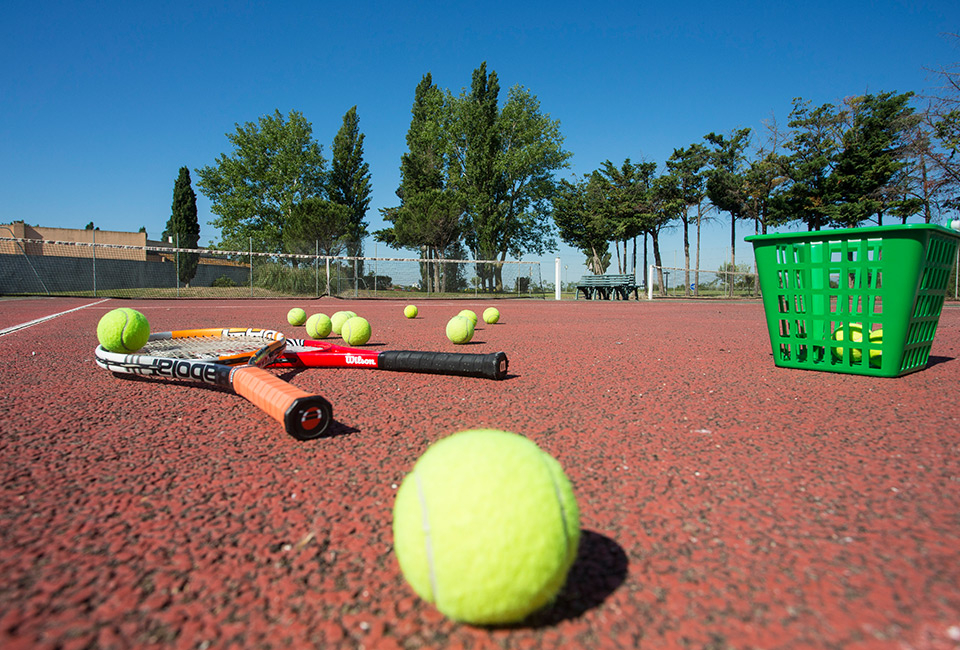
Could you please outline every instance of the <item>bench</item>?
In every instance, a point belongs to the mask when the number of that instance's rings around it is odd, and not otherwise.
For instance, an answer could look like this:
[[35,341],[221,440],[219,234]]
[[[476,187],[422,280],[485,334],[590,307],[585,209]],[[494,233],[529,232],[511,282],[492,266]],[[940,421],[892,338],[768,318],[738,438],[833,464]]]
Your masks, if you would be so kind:
[[629,300],[631,292],[639,300],[638,287],[634,274],[610,274],[608,275],[588,275],[582,276],[576,288],[575,300],[579,298],[581,292],[587,300],[601,299],[606,300],[614,299]]

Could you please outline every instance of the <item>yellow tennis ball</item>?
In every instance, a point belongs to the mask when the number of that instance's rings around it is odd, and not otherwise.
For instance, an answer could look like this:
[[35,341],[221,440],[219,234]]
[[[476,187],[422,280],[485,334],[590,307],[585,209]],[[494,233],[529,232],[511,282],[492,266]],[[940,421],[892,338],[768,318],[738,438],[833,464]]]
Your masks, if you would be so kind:
[[306,322],[306,329],[308,336],[314,339],[322,339],[327,337],[332,331],[332,323],[330,317],[323,313],[319,313],[311,316]]
[[146,318],[142,313],[130,308],[118,308],[107,313],[99,320],[97,328],[97,336],[101,345],[109,351],[117,353],[132,353],[142,348],[148,340],[150,333],[150,327]]
[[457,315],[469,318],[473,323],[475,327],[478,321],[476,313],[469,309],[465,309],[461,311]]
[[[862,328],[860,324],[856,323],[851,323],[845,327],[840,325],[831,337],[836,341],[841,341],[845,340],[845,330],[849,328],[850,334],[850,340],[854,342],[862,342]],[[832,356],[839,361],[843,361],[845,349],[841,347],[835,347],[831,349]],[[862,358],[862,352],[858,349],[851,349],[851,356],[852,363],[859,364]]]
[[366,343],[370,340],[372,333],[370,324],[366,319],[358,316],[354,316],[346,320],[343,324],[341,330],[341,335],[344,341],[349,345],[362,345]]
[[418,309],[415,305],[407,305],[404,309],[404,314],[406,318],[411,319],[416,318],[418,314]]
[[415,592],[451,619],[478,625],[508,624],[519,621],[551,602],[561,589],[577,554],[580,535],[579,510],[571,484],[557,461],[531,441],[513,433],[491,430],[472,430],[454,434],[433,444],[418,460],[398,490],[393,511],[394,549],[401,571]]
[[500,317],[500,314],[497,308],[490,307],[483,311],[482,317],[485,323],[489,324],[493,324],[497,323]]
[[287,317],[288,323],[294,326],[302,326],[307,320],[307,316],[305,311],[300,308],[293,308],[288,311]]
[[354,312],[350,311],[338,311],[331,316],[332,328],[333,333],[337,334],[341,334],[341,329],[344,322],[350,318],[358,315]]
[[458,315],[449,320],[446,326],[446,335],[450,341],[456,344],[463,344],[467,343],[471,340],[474,333],[474,323],[467,317]]
[[[871,349],[869,352],[869,364],[873,367],[882,367],[882,349]],[[882,345],[883,339],[883,329],[878,329],[871,332],[869,336],[869,342],[879,345]]]

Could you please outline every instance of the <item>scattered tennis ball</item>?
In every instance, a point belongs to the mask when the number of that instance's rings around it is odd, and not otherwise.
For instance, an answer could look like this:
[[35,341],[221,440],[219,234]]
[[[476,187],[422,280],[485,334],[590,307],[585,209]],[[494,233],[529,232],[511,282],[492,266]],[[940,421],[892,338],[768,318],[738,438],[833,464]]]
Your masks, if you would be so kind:
[[332,331],[332,323],[330,317],[323,313],[319,313],[311,316],[306,322],[306,329],[308,336],[314,339],[322,339],[327,337]]
[[418,314],[418,309],[415,305],[407,305],[404,309],[404,314],[406,318],[411,319],[416,318]]
[[332,328],[333,333],[337,334],[341,334],[341,329],[344,322],[350,318],[358,315],[354,312],[350,311],[338,311],[331,316]]
[[490,324],[495,324],[499,321],[500,315],[499,310],[493,307],[490,307],[483,311],[482,317],[485,323]]
[[474,333],[474,323],[467,317],[458,315],[449,320],[446,326],[446,335],[450,341],[456,344],[463,344],[467,343],[471,340]]
[[142,348],[148,340],[150,333],[150,327],[146,318],[142,313],[130,308],[118,308],[107,313],[99,320],[97,328],[97,336],[100,343],[106,350],[117,353],[132,353]]
[[478,320],[476,313],[468,309],[464,309],[457,315],[465,317],[470,319],[475,327]]
[[307,320],[307,316],[305,311],[300,308],[293,308],[288,311],[287,318],[289,324],[295,326],[302,326]]
[[343,324],[341,330],[341,335],[344,341],[349,345],[363,345],[369,341],[372,333],[370,324],[366,319],[358,316],[354,316],[346,320]]
[[454,434],[431,445],[403,481],[397,493],[393,511],[394,550],[402,572],[415,592],[451,619],[478,625],[508,624],[519,621],[551,602],[561,589],[577,554],[580,535],[579,510],[573,489],[560,464],[531,441],[513,433],[491,430],[472,430]]

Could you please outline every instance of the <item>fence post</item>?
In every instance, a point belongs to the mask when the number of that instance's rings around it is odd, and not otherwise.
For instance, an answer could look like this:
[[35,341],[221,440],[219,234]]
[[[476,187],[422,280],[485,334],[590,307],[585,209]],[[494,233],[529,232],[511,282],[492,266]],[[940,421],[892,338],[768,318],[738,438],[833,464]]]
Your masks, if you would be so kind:
[[249,278],[250,282],[250,296],[252,299],[254,295],[253,282],[253,252],[252,235],[249,239],[250,253],[250,262],[249,260],[250,268]]
[[91,229],[92,239],[92,274],[93,296],[97,298],[96,271],[96,239],[95,234],[96,230],[95,227]]

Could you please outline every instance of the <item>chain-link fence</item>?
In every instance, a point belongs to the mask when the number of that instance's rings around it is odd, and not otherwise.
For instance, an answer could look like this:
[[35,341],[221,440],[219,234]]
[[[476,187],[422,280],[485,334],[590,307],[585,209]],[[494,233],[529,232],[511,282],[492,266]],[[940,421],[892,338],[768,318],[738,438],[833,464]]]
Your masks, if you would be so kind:
[[279,254],[254,250],[242,251],[88,243],[0,237],[0,295],[31,295],[166,298],[246,298],[338,296],[364,298],[416,297],[421,298],[492,297],[545,297],[539,262],[332,256],[315,254]]

